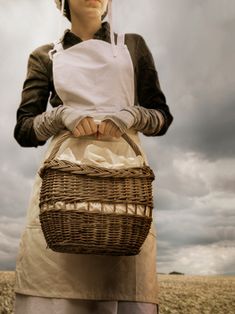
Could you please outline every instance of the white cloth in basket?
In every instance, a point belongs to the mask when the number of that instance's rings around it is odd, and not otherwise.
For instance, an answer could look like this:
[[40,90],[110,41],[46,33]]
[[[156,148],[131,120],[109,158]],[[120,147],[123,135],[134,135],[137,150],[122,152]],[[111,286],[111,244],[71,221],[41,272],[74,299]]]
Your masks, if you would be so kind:
[[80,164],[84,164],[98,166],[108,168],[119,169],[123,168],[136,167],[142,167],[144,163],[143,156],[128,157],[116,154],[106,147],[100,147],[94,144],[89,144],[85,149],[83,157],[79,160],[75,157],[71,149],[72,148],[67,147],[64,152],[57,157],[57,159],[62,160],[67,160],[74,163]]

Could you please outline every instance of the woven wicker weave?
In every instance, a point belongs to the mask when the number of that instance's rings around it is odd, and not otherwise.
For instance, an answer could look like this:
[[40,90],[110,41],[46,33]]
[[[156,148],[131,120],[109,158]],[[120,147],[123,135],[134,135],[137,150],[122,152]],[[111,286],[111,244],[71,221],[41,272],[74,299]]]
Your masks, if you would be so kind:
[[[40,220],[43,233],[47,243],[48,247],[57,252],[84,254],[115,255],[135,255],[139,253],[140,249],[148,234],[152,220],[152,210],[153,206],[152,191],[152,182],[154,179],[154,173],[145,163],[143,167],[135,167],[123,169],[111,169],[93,166],[75,164],[68,161],[55,159],[55,157],[62,143],[71,136],[71,133],[65,133],[57,143],[39,173],[42,179],[42,184],[40,194]],[[88,210],[84,211],[58,209],[56,205],[58,201],[71,204],[79,202],[97,202],[102,204],[114,204],[112,213],[107,213],[102,211],[102,205],[100,212],[93,212]],[[142,215],[126,213],[122,215],[115,210],[116,204],[126,206],[130,204],[137,206],[141,205],[150,208],[150,215]],[[127,134],[123,134],[123,138],[128,142],[133,149],[136,155],[142,155],[138,147]],[[44,210],[48,206],[51,210]]]

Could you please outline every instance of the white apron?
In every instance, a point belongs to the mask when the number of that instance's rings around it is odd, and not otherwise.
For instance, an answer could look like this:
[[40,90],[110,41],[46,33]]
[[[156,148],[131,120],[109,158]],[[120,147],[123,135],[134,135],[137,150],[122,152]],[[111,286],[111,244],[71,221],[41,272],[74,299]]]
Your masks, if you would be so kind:
[[[113,300],[158,303],[158,288],[156,278],[156,231],[153,223],[150,232],[142,247],[141,253],[136,256],[105,256],[58,253],[46,248],[46,244],[39,221],[39,198],[41,179],[37,173],[27,214],[27,221],[25,229],[22,234],[16,264],[16,277],[15,292],[28,295],[55,298],[68,298],[84,300]],[[134,106],[134,71],[132,61],[127,47],[124,43],[124,36],[118,36],[117,46],[111,48],[111,44],[101,40],[92,39],[84,41],[65,50],[60,43],[54,48],[58,51],[53,55],[53,77],[56,90],[65,105],[74,107],[80,111],[96,118],[101,118],[105,114],[118,111],[125,106]],[[115,151],[124,155],[133,155],[132,149],[121,139],[107,139],[103,141],[103,145],[111,145]],[[79,143],[92,142],[91,136],[78,139],[69,139],[64,143],[63,148],[74,146],[79,150]],[[58,139],[64,131],[52,138],[45,157],[47,157]],[[140,145],[138,134],[131,128],[128,133],[136,143]]]

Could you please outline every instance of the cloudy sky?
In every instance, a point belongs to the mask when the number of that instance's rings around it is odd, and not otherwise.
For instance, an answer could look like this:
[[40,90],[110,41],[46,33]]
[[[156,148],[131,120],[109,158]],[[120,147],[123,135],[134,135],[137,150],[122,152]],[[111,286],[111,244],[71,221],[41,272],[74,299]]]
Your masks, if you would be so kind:
[[[235,166],[235,143],[234,139],[235,129],[234,91],[235,47],[234,41],[235,21],[235,3],[231,0],[154,0],[143,1],[128,0],[115,1],[114,26],[115,30],[140,33],[145,39],[153,55],[162,87],[174,118],[174,122],[165,136],[152,138],[142,137],[142,142],[156,175],[154,187],[156,208],[154,218],[157,226],[158,242],[158,252],[157,263],[159,272],[168,272],[175,270],[190,274],[212,274],[235,273]],[[40,45],[54,41],[60,34],[60,18],[53,1],[10,0],[6,1],[0,0],[0,30],[1,42],[0,59],[1,109],[0,124],[1,128],[0,137],[1,144],[0,167],[0,270],[14,269],[20,236],[26,221],[26,212],[36,171],[45,148],[21,148],[13,138],[17,107],[20,101],[22,85],[25,78],[28,54]],[[61,27],[68,27],[66,21]]]

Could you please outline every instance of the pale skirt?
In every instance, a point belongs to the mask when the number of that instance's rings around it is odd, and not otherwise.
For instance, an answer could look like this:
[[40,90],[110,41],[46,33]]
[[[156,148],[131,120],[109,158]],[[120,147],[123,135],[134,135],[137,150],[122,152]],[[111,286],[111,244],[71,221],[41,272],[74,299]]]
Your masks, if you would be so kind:
[[139,302],[117,301],[102,301],[86,300],[68,299],[54,298],[38,297],[26,295],[15,293],[14,314],[79,314],[158,314],[158,304]]

